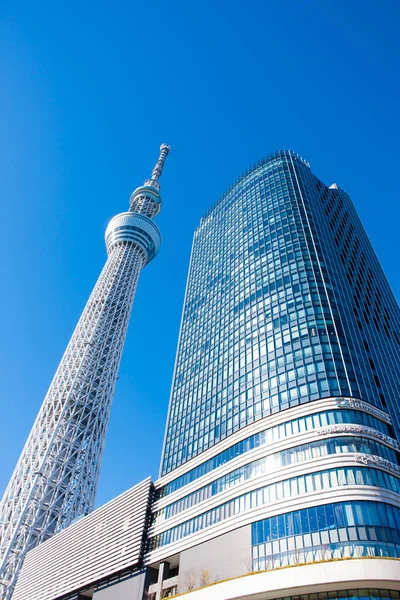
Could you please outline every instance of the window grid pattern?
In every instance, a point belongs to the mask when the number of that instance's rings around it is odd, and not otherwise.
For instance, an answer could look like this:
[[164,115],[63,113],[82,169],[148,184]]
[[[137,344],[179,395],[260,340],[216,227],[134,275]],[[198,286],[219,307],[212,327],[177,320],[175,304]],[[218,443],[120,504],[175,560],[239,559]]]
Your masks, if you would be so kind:
[[[306,402],[337,395],[359,397],[383,409],[388,405],[396,423],[398,416],[395,406],[400,390],[396,366],[399,361],[399,348],[394,335],[399,321],[392,294],[348,196],[340,190],[326,188],[311,172],[307,164],[295,154],[285,151],[274,154],[247,171],[203,219],[195,235],[173,385],[161,472],[165,474],[243,427],[272,413]],[[368,334],[361,336],[348,294],[348,280],[340,256],[345,240],[336,244],[335,237],[351,225],[358,236],[359,244],[364,247],[366,276],[359,285],[368,290],[368,268],[379,285],[381,297],[374,310],[380,310],[390,336],[372,325]],[[325,203],[340,196],[344,208],[326,214],[323,199],[326,195]]]
[[[382,456],[388,460],[397,462],[396,452],[377,442],[366,438],[346,436],[344,437],[321,440],[288,449],[266,457],[268,471],[272,471],[284,466],[327,455],[354,452],[359,452]],[[209,527],[233,516],[269,503],[270,502],[269,485],[241,495],[229,501],[203,513],[149,539],[149,551],[177,541],[182,538]]]
[[[354,370],[353,384],[362,398],[373,403],[376,397],[383,409],[389,409],[398,437],[400,433],[400,423],[398,407],[399,388],[400,384],[398,366],[400,355],[400,341],[398,334],[400,327],[400,315],[398,305],[384,274],[371,244],[348,194],[335,185],[328,188],[312,175],[309,170],[299,169],[299,186],[302,191],[303,209],[307,214],[314,238],[324,257],[328,272],[325,279],[332,285],[332,300],[339,309],[340,317],[343,328],[343,341],[349,350]],[[309,192],[314,184],[319,197],[319,203]]]
[[[356,485],[365,485],[384,488],[400,494],[400,478],[383,471],[368,467],[346,467],[344,468],[335,468],[293,477],[272,483],[263,489],[263,494],[269,498],[269,502],[299,495],[305,493],[311,493],[323,489],[331,489],[339,486]],[[258,477],[266,472],[264,459],[240,468],[161,510],[153,515],[153,523],[159,524],[172,517],[221,492],[240,484],[249,479]]]
[[250,436],[219,453],[209,460],[203,463],[162,487],[157,489],[155,499],[157,500],[175,491],[239,456],[256,448],[279,441],[287,437],[329,425],[342,424],[358,424],[373,428],[385,435],[391,436],[388,425],[382,421],[362,411],[346,409],[334,409],[320,412],[291,420],[266,429]]
[[400,558],[400,508],[381,502],[361,501],[357,502],[333,503],[291,512],[265,519],[252,525],[253,570],[267,570],[285,566],[338,558],[383,557],[391,557]]

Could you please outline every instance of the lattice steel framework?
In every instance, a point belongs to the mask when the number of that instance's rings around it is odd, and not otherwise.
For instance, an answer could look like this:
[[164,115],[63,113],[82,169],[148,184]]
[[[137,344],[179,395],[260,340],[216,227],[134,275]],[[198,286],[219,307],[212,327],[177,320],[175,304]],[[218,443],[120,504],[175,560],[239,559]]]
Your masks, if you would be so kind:
[[132,193],[129,212],[119,214],[111,220],[106,231],[108,258],[67,347],[21,455],[0,505],[0,599],[10,599],[22,563],[27,551],[69,525],[79,516],[88,514],[93,508],[108,422],[117,375],[140,271],[157,253],[161,240],[159,230],[152,220],[158,213],[161,207],[160,187],[158,182],[169,147],[163,144],[151,178]]

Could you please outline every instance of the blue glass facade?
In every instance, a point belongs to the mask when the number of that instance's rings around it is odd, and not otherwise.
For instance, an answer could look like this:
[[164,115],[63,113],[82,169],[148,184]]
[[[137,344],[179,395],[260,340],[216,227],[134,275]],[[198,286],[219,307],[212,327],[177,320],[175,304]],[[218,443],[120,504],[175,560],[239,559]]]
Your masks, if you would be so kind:
[[[390,479],[386,479],[377,472],[364,478],[360,469],[349,470],[354,474],[347,480],[346,469],[335,469],[332,475],[327,471],[307,474],[285,480],[269,485],[257,488],[235,498],[165,531],[151,538],[149,548],[152,550],[169,544],[252,509],[267,506],[282,498],[288,499],[306,493],[310,494],[318,490],[327,490],[348,485],[364,485],[380,487],[392,490],[398,494],[400,490],[400,477],[387,475]],[[379,456],[393,463],[397,463],[396,451],[367,438],[344,436],[310,442],[272,454],[254,463],[245,466],[212,483],[208,488],[197,490],[193,496],[185,497],[175,505],[171,505],[154,514],[154,522],[161,522],[223,491],[240,484],[249,479],[277,471],[283,467],[331,455],[354,453]],[[400,557],[400,553],[391,556]]]
[[[266,157],[244,173],[202,219],[195,232],[161,464],[161,478],[156,484],[147,549],[155,564],[167,559],[179,570],[179,591],[188,591],[193,568],[205,569],[213,578],[236,577],[250,572],[347,559],[375,559],[388,559],[395,572],[400,558],[400,472],[399,451],[400,429],[399,332],[400,318],[398,306],[348,195],[335,185],[328,187],[313,175],[307,162],[291,151],[282,151]],[[369,589],[365,568],[355,586],[365,579],[364,589],[341,590],[334,582],[348,581],[353,569],[347,565],[324,589],[323,584],[304,599],[390,597],[397,585],[380,590]],[[276,596],[284,595],[285,579]],[[371,574],[370,584],[379,582]]]
[[336,186],[328,187],[313,175],[308,164],[293,152],[280,151],[262,160],[242,175],[228,191],[203,218],[195,234],[165,439],[161,471],[164,475],[246,426],[271,414],[322,398],[342,395],[361,399],[389,412],[398,435],[400,431],[399,410],[399,313],[396,301],[348,195]]
[[[238,443],[217,454],[211,459],[188,471],[183,475],[173,480],[165,486],[159,487],[156,491],[156,500],[175,491],[241,455],[252,450],[292,436],[302,432],[308,432],[324,426],[351,423],[356,423],[373,428],[386,436],[390,435],[389,426],[384,422],[364,412],[346,409],[347,410],[329,410],[291,420],[252,435]],[[397,462],[395,455],[391,457]]]
[[[367,467],[346,467],[308,473],[273,483],[257,490],[261,494],[254,494],[254,506],[259,506],[270,503],[283,498],[292,498],[305,493],[312,493],[319,490],[326,490],[350,485],[379,487],[390,490],[400,494],[400,479],[383,471]],[[263,458],[255,463],[244,466],[187,496],[162,509],[153,515],[154,522],[160,523],[196,505],[201,503],[219,493],[240,484],[249,479],[258,477],[267,472],[267,466]],[[153,540],[153,548],[169,538],[165,535],[163,539]],[[213,520],[208,521],[210,525],[217,521]],[[208,522],[202,514],[203,521]],[[336,446],[341,450],[344,446]],[[230,512],[226,517],[230,516]]]
[[260,521],[252,525],[252,535],[254,570],[266,570],[293,564],[312,562],[329,558],[393,557],[400,558],[400,509],[384,503],[363,501],[359,502],[342,502],[322,505],[288,513]]

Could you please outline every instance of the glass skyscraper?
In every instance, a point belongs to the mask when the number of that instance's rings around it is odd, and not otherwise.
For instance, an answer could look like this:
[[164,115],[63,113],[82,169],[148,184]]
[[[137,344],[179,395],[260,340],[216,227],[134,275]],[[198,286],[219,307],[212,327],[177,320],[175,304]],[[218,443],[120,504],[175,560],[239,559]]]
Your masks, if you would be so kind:
[[398,456],[400,427],[399,344],[399,308],[348,194],[335,184],[328,187],[314,175],[305,159],[290,151],[276,151],[244,172],[203,218],[195,231],[161,465],[149,543],[149,563],[172,556],[172,566],[179,564],[179,591],[200,586],[205,571],[214,581],[252,571],[269,571],[278,567],[348,558],[377,557],[400,558],[400,471]]
[[335,185],[328,188],[314,176],[305,160],[290,152],[278,152],[257,164],[242,176],[204,218],[195,234],[162,466],[163,475],[246,426],[274,413],[322,398],[341,395],[362,399],[383,410],[388,409],[399,432],[398,407],[399,322],[396,302],[348,195]]

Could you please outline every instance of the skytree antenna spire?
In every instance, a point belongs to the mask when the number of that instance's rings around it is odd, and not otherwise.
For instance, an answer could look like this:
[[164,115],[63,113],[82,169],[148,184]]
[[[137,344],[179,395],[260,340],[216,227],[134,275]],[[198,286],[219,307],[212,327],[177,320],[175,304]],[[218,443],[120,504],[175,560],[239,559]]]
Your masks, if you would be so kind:
[[152,172],[152,179],[156,180],[158,181],[162,173],[163,168],[165,160],[170,150],[169,146],[165,144],[162,144],[160,148],[160,153],[159,158]]
[[160,148],[160,152],[159,157],[155,166],[152,171],[152,175],[151,179],[146,180],[144,184],[146,186],[152,187],[159,191],[160,189],[159,179],[162,173],[163,168],[165,160],[170,150],[170,146],[166,144],[162,144]]
[[112,218],[106,230],[105,237],[108,258],[66,349],[0,504],[0,600],[7,600],[11,598],[18,574],[27,551],[69,525],[79,516],[87,514],[93,509],[110,410],[121,357],[139,276],[142,268],[156,256],[161,240],[159,229],[152,220],[160,211],[161,203],[159,178],[170,147],[163,143],[151,178],[131,194],[129,211],[121,213]]

